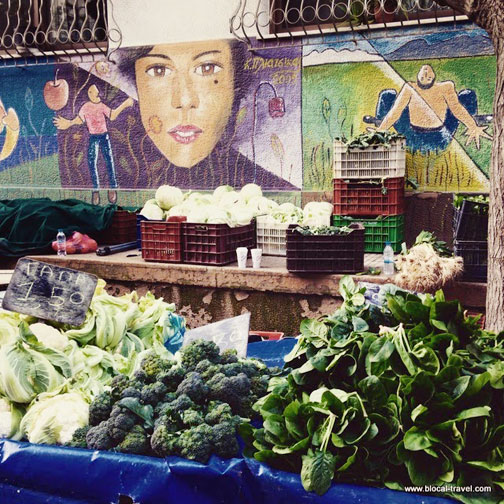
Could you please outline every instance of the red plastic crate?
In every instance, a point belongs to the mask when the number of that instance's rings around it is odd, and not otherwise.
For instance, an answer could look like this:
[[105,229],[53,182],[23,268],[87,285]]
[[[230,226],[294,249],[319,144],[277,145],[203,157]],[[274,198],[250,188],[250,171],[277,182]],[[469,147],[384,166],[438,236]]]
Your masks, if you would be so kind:
[[364,270],[364,254],[365,232],[364,226],[360,223],[353,223],[348,226],[352,229],[351,233],[339,235],[304,235],[296,231],[296,225],[291,225],[287,231],[287,270],[294,273],[356,273]]
[[404,192],[405,181],[404,177],[398,177],[379,180],[366,180],[358,181],[339,179],[333,179],[334,189],[334,215],[340,215],[363,216],[382,216],[400,215],[405,212],[405,190]]
[[124,210],[116,210],[111,220],[111,222],[108,228],[100,232],[94,234],[93,237],[99,245],[112,245],[136,241],[136,222],[137,216],[135,212],[131,212]]
[[218,266],[228,264],[236,261],[236,248],[239,247],[255,248],[255,221],[248,225],[232,228],[225,224],[206,224],[184,223],[183,228],[184,255],[186,263],[214,265]]
[[182,222],[176,222],[154,221],[145,220],[140,222],[141,230],[142,258],[147,261],[168,262],[179,262],[183,261],[183,257]]

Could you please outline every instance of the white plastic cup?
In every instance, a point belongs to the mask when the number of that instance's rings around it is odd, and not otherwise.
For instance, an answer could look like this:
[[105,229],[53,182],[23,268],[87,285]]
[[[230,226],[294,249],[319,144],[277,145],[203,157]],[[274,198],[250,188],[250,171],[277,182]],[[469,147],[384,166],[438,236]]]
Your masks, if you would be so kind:
[[252,262],[254,270],[255,269],[259,269],[261,266],[262,253],[262,249],[258,248],[254,249],[251,249]]
[[244,269],[247,267],[247,261],[248,251],[247,247],[238,247],[236,250],[238,266],[239,268]]

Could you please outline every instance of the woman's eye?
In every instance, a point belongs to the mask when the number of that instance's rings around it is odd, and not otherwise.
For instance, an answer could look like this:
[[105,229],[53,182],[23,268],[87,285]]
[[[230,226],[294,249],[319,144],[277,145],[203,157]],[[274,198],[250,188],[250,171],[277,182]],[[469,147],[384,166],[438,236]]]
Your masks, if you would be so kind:
[[146,71],[147,74],[152,77],[165,77],[165,76],[170,74],[171,70],[165,66],[161,65],[156,65],[149,67]]
[[213,75],[221,71],[222,69],[223,68],[218,65],[213,63],[207,63],[197,66],[194,72],[198,74],[198,75],[207,76]]

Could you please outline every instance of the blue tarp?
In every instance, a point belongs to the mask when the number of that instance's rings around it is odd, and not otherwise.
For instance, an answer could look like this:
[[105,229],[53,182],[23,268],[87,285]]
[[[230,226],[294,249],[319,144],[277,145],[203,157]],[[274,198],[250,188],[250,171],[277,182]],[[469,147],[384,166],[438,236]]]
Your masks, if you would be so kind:
[[[208,466],[176,457],[170,457],[165,459],[40,445],[5,440],[0,442],[0,504],[118,504],[121,495],[130,497],[137,504],[303,504],[307,503],[326,504],[360,503],[365,504],[450,504],[450,500],[345,484],[334,485],[322,498],[303,490],[299,475],[274,470],[254,460],[239,458],[225,460],[212,456]],[[254,343],[249,345],[249,356],[263,357],[269,365],[278,365],[282,363],[280,356],[285,354],[293,347],[294,339],[277,342]]]

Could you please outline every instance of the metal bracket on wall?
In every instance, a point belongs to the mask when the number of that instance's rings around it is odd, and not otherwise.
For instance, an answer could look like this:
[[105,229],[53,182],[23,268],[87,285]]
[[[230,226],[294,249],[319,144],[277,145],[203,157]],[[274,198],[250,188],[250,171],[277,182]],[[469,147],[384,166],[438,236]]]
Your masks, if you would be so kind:
[[369,38],[373,36],[391,36],[402,33],[395,28],[407,28],[421,27],[423,33],[428,32],[430,27],[435,27],[441,23],[454,23],[467,21],[467,17],[454,10],[438,5],[435,0],[238,0],[238,6],[230,21],[230,31],[238,39],[246,43],[252,51],[277,47],[281,45],[298,45],[309,43],[312,38],[316,44],[331,37],[334,42],[334,34],[345,34],[345,40],[357,41],[361,37]]
[[113,62],[112,54],[121,46],[122,35],[114,17],[112,0],[5,0],[0,2],[0,66],[27,66],[73,62],[91,62],[105,58]]

